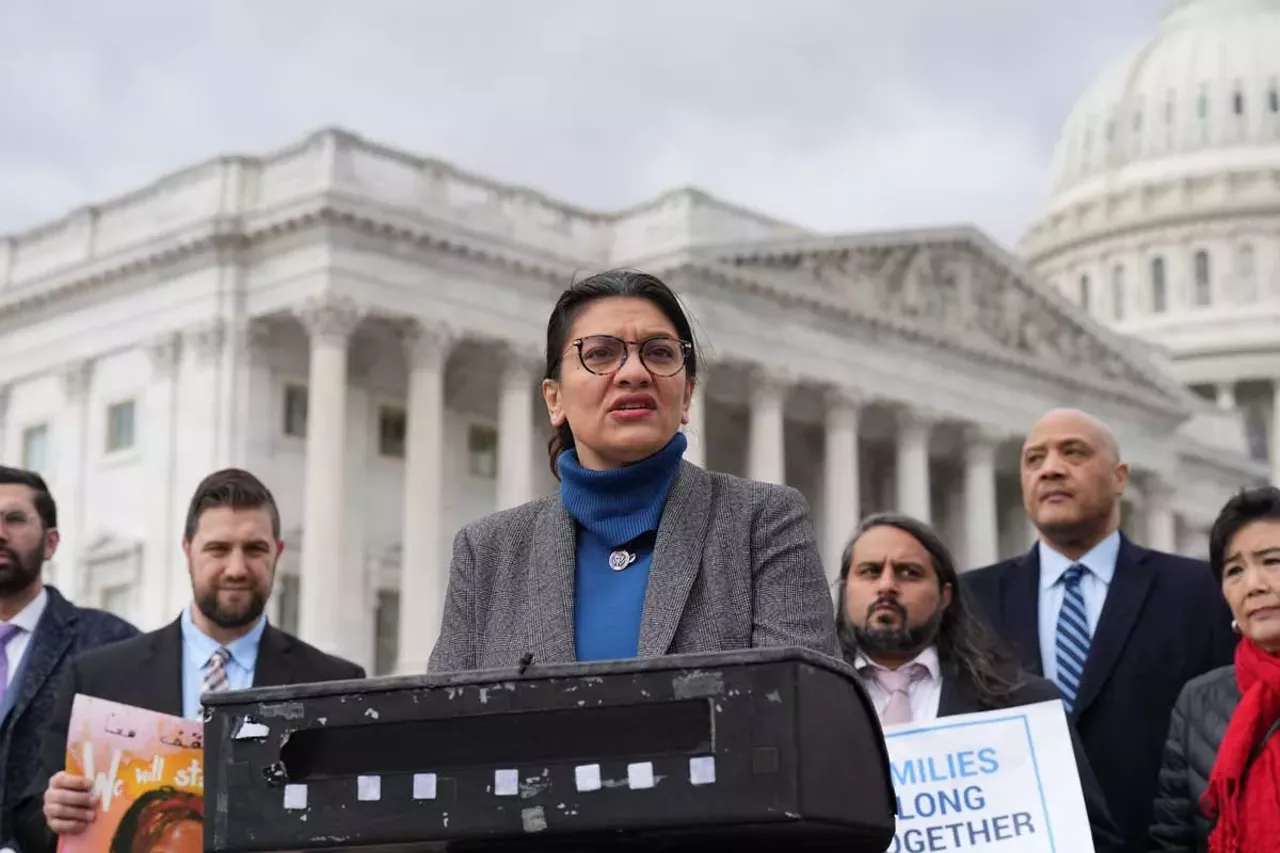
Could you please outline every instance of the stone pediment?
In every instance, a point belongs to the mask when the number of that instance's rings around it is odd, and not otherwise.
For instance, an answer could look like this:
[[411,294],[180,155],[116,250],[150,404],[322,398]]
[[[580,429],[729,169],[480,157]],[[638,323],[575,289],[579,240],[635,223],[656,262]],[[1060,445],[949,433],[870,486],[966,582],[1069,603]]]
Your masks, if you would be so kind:
[[695,263],[709,265],[740,280],[752,280],[758,289],[776,291],[781,298],[810,301],[817,310],[832,309],[982,357],[992,357],[1032,370],[1134,396],[1160,406],[1181,411],[1188,408],[1188,393],[1141,353],[1139,346],[1101,326],[1056,293],[1037,286],[1023,263],[974,228],[884,234],[814,237],[723,247],[697,252]]

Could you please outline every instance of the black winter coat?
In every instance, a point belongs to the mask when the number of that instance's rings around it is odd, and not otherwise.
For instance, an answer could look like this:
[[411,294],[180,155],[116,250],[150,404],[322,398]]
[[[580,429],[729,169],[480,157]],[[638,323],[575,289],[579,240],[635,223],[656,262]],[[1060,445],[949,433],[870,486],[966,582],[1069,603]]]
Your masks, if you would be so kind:
[[1232,715],[1241,699],[1233,665],[1213,670],[1188,682],[1182,690],[1174,707],[1160,771],[1148,846],[1150,851],[1172,851],[1202,853],[1208,849],[1208,836],[1212,826],[1201,810],[1199,800],[1206,790],[1217,751]]

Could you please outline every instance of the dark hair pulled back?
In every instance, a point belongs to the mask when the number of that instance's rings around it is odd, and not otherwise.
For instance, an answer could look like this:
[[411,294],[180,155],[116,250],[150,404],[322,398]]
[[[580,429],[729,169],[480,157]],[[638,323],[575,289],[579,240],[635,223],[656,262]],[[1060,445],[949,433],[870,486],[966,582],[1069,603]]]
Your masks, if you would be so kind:
[[[609,270],[591,276],[573,284],[560,295],[548,319],[547,332],[545,378],[558,381],[572,325],[587,307],[600,299],[620,297],[645,299],[655,305],[673,325],[678,336],[694,346],[688,355],[684,367],[687,380],[696,380],[698,366],[697,347],[690,322],[676,294],[660,279],[650,274],[631,270]],[[549,464],[553,475],[559,478],[557,460],[562,452],[576,446],[572,430],[566,420],[554,431],[548,443]]]

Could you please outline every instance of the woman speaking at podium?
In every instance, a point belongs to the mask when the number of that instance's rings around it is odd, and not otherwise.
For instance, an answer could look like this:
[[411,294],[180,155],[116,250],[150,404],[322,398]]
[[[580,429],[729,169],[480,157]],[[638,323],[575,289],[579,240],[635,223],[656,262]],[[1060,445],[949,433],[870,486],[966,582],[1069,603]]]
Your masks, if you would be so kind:
[[432,672],[724,651],[763,646],[800,646],[834,655],[836,646],[832,605],[806,501],[795,489],[709,472],[683,460],[686,423],[697,377],[698,357],[691,325],[674,293],[660,279],[638,272],[610,270],[574,284],[559,297],[547,324],[546,367],[541,389],[554,434],[549,444],[550,464],[561,485],[558,493],[488,516],[463,528],[455,537],[441,633],[428,662]]

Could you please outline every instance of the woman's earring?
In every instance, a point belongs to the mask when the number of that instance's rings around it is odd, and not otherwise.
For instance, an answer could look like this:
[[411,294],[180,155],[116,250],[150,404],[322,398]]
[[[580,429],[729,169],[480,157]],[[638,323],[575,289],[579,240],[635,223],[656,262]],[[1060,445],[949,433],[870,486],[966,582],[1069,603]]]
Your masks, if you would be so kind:
[[1231,628],[1234,633],[1239,633],[1238,623],[1234,618],[1231,622]]

